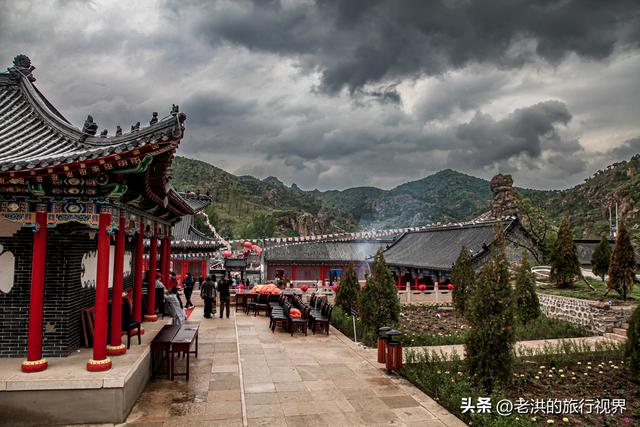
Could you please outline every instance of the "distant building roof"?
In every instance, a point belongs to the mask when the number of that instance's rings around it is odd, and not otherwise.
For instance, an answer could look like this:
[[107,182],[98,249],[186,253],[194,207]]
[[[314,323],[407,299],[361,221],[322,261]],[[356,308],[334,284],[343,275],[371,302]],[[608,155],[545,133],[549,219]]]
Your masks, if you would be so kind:
[[[461,250],[463,245],[475,256],[484,251],[494,240],[493,228],[496,221],[487,221],[475,224],[441,226],[421,231],[407,232],[388,248],[384,253],[385,261],[390,265],[447,271],[451,269]],[[502,221],[507,233],[514,227],[518,220]]]
[[340,241],[318,242],[307,242],[303,243],[272,247],[265,250],[265,259],[267,262],[272,261],[324,261],[337,262],[364,261],[375,254],[381,247],[383,249],[392,242],[388,240],[378,240],[374,241]]

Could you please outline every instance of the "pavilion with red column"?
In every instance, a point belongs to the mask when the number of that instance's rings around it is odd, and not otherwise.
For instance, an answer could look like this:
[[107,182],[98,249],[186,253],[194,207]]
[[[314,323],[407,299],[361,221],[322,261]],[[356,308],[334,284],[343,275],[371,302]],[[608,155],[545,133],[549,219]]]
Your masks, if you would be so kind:
[[[74,127],[34,86],[33,67],[28,56],[18,55],[6,73],[0,73],[0,272],[0,317],[4,320],[0,333],[0,357],[27,357],[21,367],[26,372],[40,371],[47,368],[46,356],[67,356],[82,345],[81,311],[91,311],[95,318],[92,337],[93,355],[85,367],[92,372],[111,368],[110,355],[122,354],[127,350],[121,341],[121,318],[123,298],[131,300],[133,320],[156,321],[153,290],[146,298],[143,287],[144,263],[144,239],[150,240],[149,257],[164,266],[163,274],[168,275],[171,252],[172,227],[182,216],[195,214],[199,208],[175,191],[170,184],[170,164],[184,133],[185,115],[174,105],[164,118],[153,112],[148,126],[141,127],[138,121],[126,134],[119,125],[112,136],[106,129],[100,132],[92,116],[88,116],[82,129]],[[147,281],[153,289],[155,271],[149,271]]]

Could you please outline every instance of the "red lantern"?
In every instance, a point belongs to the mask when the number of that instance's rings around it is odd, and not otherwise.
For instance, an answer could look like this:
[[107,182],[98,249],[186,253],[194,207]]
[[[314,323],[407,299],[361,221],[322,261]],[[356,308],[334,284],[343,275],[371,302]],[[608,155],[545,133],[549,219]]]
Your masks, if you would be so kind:
[[232,256],[232,252],[228,250],[223,252],[223,256],[226,258],[228,258]]
[[244,242],[243,247],[247,249],[251,249],[253,245],[251,242],[247,241],[248,242]]
[[424,284],[420,284],[418,287],[419,290],[421,291],[425,291],[427,288],[428,287]]
[[244,252],[243,250],[243,255],[245,258],[249,256],[250,252],[249,250],[245,250]]
[[333,285],[332,288],[333,292],[337,292],[338,286],[339,285]]
[[245,285],[241,284],[240,283],[239,288],[240,290],[244,290],[245,289]]
[[304,285],[300,287],[301,291],[304,293],[306,293],[309,288],[307,285]]
[[451,291],[455,288],[454,284],[450,283],[451,284],[447,284],[449,285],[447,286],[450,291]]
[[261,248],[257,246],[256,247],[255,245],[254,250],[257,254],[259,257],[261,254]]

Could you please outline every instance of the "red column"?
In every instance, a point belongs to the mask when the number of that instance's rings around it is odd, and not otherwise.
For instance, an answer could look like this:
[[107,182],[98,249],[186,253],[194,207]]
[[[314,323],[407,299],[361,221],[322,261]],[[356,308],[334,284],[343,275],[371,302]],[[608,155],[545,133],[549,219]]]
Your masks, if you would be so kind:
[[201,264],[202,277],[203,277],[207,278],[208,274],[207,267],[207,262],[205,259]]
[[165,284],[169,283],[171,270],[171,241],[170,236],[171,228],[167,226],[165,230],[165,235],[164,242],[163,246],[166,246],[165,251],[165,277],[164,275],[165,280]]
[[107,207],[102,207],[99,216],[96,286],[95,317],[93,348],[93,357],[87,363],[86,367],[88,371],[102,371],[110,369],[112,365],[111,361],[107,356],[107,319],[109,270],[110,256],[110,240],[109,229],[111,222],[111,210]]
[[180,264],[181,266],[181,270],[182,282],[183,284],[186,277],[186,273],[188,270],[188,266],[187,261],[183,260],[181,260]]
[[399,291],[401,286],[402,280],[402,273],[400,269],[398,272],[398,277],[397,288]]
[[[143,258],[144,252],[144,233],[145,227],[144,222],[141,218],[141,222],[138,231],[138,235],[136,239],[136,244],[134,266],[134,278],[133,301],[133,310],[132,317],[134,321],[141,322],[142,320],[142,291],[143,273],[145,269],[145,263]],[[145,331],[141,328],[141,334]]]
[[38,204],[36,208],[33,250],[32,255],[32,269],[29,314],[28,346],[27,355],[27,360],[22,362],[21,368],[23,372],[38,372],[46,369],[48,365],[47,359],[42,358],[42,330],[43,312],[44,284],[46,261],[47,223],[47,204]]
[[291,270],[291,278],[292,284],[296,279],[296,265],[292,265]]
[[418,290],[419,288],[419,272],[417,269],[415,272],[415,290]]
[[320,268],[321,274],[322,287],[326,286],[325,285],[325,266],[323,265],[322,264]]
[[147,313],[144,317],[144,321],[157,321],[158,317],[155,313],[155,288],[156,268],[157,260],[158,238],[158,227],[156,223],[154,223],[153,230],[153,235],[150,244],[149,267],[147,278],[148,282],[147,297],[147,304],[148,308]]
[[112,299],[111,312],[111,330],[109,343],[107,346],[107,355],[120,355],[126,353],[126,346],[121,342],[122,330],[122,301],[124,262],[126,216],[123,209],[120,212],[118,228],[116,236],[113,277]]

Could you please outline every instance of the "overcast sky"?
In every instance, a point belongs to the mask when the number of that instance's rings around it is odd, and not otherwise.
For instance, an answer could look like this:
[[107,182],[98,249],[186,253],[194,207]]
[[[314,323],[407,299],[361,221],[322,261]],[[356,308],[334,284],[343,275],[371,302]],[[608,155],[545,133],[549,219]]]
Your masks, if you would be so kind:
[[80,127],[89,112],[101,128],[113,133],[117,124],[127,129],[137,121],[147,124],[153,110],[165,116],[174,102],[187,114],[187,132],[178,154],[205,160],[234,174],[273,175],[308,190],[370,185],[387,188],[449,168],[487,178],[498,172],[513,174],[515,185],[540,188],[567,188],[610,163],[640,152],[640,5],[638,1],[567,0],[423,1],[328,0],[306,1],[91,1],[28,2],[0,0],[0,67],[8,67],[17,53],[27,54],[35,66],[36,85],[69,120]]

